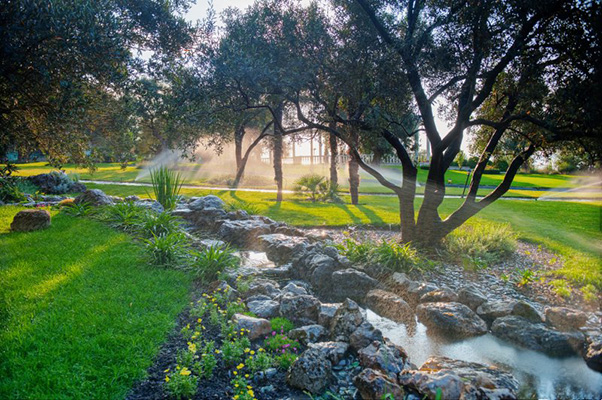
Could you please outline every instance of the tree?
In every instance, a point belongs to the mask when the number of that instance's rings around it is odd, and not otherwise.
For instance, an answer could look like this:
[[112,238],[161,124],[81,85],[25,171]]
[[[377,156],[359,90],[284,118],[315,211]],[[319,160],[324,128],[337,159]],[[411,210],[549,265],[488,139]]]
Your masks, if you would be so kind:
[[[357,30],[368,36],[372,34],[366,23],[378,32],[378,45],[397,54],[399,58],[399,67],[391,71],[401,70],[411,91],[414,105],[420,116],[424,130],[433,150],[422,207],[415,218],[416,168],[402,140],[384,128],[363,131],[379,134],[388,141],[401,161],[403,170],[403,183],[397,186],[357,157],[359,165],[399,197],[402,240],[428,246],[436,245],[444,237],[482,209],[501,197],[509,188],[519,168],[536,150],[550,143],[569,142],[577,140],[600,140],[599,109],[577,107],[582,101],[565,94],[585,85],[599,83],[599,32],[591,43],[588,36],[599,26],[600,6],[595,2],[564,1],[538,2],[459,1],[403,1],[395,3],[377,0],[357,0],[341,2]],[[445,173],[458,153],[465,135],[477,127],[489,127],[489,136],[473,175],[468,196],[459,209],[442,221],[438,210],[445,197]],[[497,188],[479,202],[476,197],[483,171],[502,138],[511,135],[520,136],[521,142],[504,178]],[[447,111],[453,126],[444,136],[435,125],[435,103],[443,97],[450,106]],[[339,131],[329,130],[350,145],[352,153],[359,156],[358,148]],[[509,88],[503,100],[496,102],[497,87]],[[567,115],[562,112],[562,106],[574,104],[575,114]],[[299,107],[300,118],[315,126],[315,119],[306,117]],[[488,107],[494,109],[486,113],[495,118],[486,118],[483,114]]]
[[168,3],[158,0],[109,0],[81,1],[59,0],[50,2],[39,0],[10,0],[4,2],[0,10],[0,113],[0,154],[10,145],[21,151],[41,150],[52,159],[62,160],[69,157],[77,161],[85,161],[85,154],[89,147],[91,120],[103,113],[99,110],[107,104],[98,100],[103,97],[102,93],[120,97],[129,80],[144,63],[133,52],[146,50],[155,52],[155,57],[169,58],[178,54],[182,45],[188,41],[190,32],[187,24],[178,14],[187,8],[189,1],[184,0]]

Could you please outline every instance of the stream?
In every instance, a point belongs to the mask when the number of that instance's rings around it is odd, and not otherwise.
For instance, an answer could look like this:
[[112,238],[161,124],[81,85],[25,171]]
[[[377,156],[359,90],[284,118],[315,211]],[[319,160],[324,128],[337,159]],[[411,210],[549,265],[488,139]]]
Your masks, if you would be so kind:
[[404,348],[408,354],[411,362],[418,366],[422,365],[430,356],[443,356],[455,359],[495,366],[512,373],[519,382],[520,388],[517,396],[522,399],[532,398],[557,400],[602,398],[602,375],[588,368],[582,358],[576,356],[567,358],[552,358],[540,353],[512,346],[490,334],[461,341],[452,342],[443,340],[427,335],[425,326],[418,321],[414,332],[408,333],[406,326],[379,316],[367,309],[367,319],[394,343]]

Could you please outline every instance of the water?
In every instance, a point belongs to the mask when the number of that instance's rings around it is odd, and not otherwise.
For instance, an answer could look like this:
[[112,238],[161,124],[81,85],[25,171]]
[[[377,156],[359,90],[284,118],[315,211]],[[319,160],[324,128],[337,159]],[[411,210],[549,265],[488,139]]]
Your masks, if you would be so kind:
[[248,251],[240,251],[235,253],[236,256],[240,257],[241,261],[241,268],[274,268],[275,264],[267,258],[266,252]]
[[490,334],[457,342],[451,342],[428,336],[424,325],[418,322],[416,327],[409,332],[405,326],[379,316],[367,309],[367,319],[394,343],[404,348],[408,354],[411,362],[419,366],[432,356],[442,356],[465,361],[497,366],[512,373],[520,383],[519,398],[536,398],[553,400],[602,398],[602,375],[588,368],[583,359],[578,357],[562,358],[552,358],[540,353],[514,347]]

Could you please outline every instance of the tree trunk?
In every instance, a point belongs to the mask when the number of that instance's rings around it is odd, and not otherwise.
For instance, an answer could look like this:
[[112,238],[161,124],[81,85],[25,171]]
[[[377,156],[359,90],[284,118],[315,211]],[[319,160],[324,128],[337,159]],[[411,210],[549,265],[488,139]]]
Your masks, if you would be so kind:
[[235,131],[234,140],[235,146],[235,150],[236,168],[238,172],[241,168],[242,158],[242,153],[243,141],[245,133],[245,128],[243,124],[237,126]]
[[[330,156],[330,181],[331,187],[335,187],[338,183],[337,161],[338,151],[338,147],[337,140],[336,136],[332,133],[329,134]],[[334,127],[334,123],[330,124]]]
[[[349,153],[350,156],[348,165],[349,173],[349,190],[351,198],[351,203],[356,206],[359,202],[359,189],[360,181],[359,168],[359,164],[356,159],[350,151]],[[356,129],[352,128],[352,131],[350,132],[351,138],[351,142],[353,146],[357,148],[359,143],[359,138],[358,133]]]
[[275,180],[277,187],[277,202],[281,202],[283,198],[282,192],[283,188],[283,171],[282,167],[283,139],[282,132],[280,128],[282,123],[282,116],[283,112],[281,103],[275,110],[275,118],[278,122],[274,124],[273,153],[273,160],[275,176]]

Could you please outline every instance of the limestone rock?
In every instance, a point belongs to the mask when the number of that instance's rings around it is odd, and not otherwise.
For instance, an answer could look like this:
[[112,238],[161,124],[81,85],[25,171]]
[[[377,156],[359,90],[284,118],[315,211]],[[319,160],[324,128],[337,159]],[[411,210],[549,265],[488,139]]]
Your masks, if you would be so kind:
[[384,339],[381,331],[373,326],[369,321],[365,321],[350,335],[349,339],[350,347],[352,351],[356,352],[368,346],[375,341],[383,343]]
[[367,400],[381,399],[386,398],[387,395],[392,395],[394,399],[404,399],[406,394],[403,388],[398,384],[396,379],[390,377],[378,371],[368,368],[363,370],[354,378],[353,382],[357,389],[362,399]]
[[517,301],[507,301],[499,300],[501,301],[486,302],[477,308],[477,313],[489,326],[495,319],[507,316],[511,314]]
[[14,217],[10,227],[13,232],[28,232],[48,228],[51,224],[51,218],[49,213],[47,210],[39,209],[26,209],[18,212]]
[[326,328],[330,328],[332,320],[336,312],[340,306],[340,303],[322,303],[320,307],[318,318],[318,323]]
[[379,315],[397,322],[403,323],[414,322],[414,312],[410,306],[400,297],[393,293],[379,289],[369,291],[366,297],[366,305],[372,310]]
[[348,298],[349,298],[355,301],[363,301],[368,292],[373,289],[381,287],[380,283],[363,272],[350,268],[342,270],[336,271],[332,275],[331,282],[331,288],[329,296],[333,301],[343,301]]
[[463,304],[475,311],[477,310],[479,306],[486,302],[487,300],[486,296],[474,286],[466,286],[458,290],[458,302]]
[[435,333],[454,338],[463,338],[482,335],[487,332],[487,324],[469,308],[463,304],[450,302],[451,303],[428,303],[422,304],[417,307],[417,314],[419,319],[427,328]]
[[396,379],[397,375],[403,371],[408,365],[408,357],[406,352],[400,347],[388,341],[384,342],[375,341],[368,346],[359,350],[358,353],[359,362],[362,367],[380,371],[391,378]]
[[427,293],[420,297],[419,301],[420,303],[435,302],[458,302],[458,295],[446,287],[441,289],[435,290]]
[[281,292],[279,289],[279,284],[275,281],[268,279],[255,279],[249,284],[249,288],[246,292],[244,296],[248,298],[259,294],[267,296],[273,299],[274,298],[281,294]]
[[80,204],[84,203],[93,206],[113,205],[114,204],[113,200],[100,189],[89,189],[80,195],[76,197],[74,201],[76,204]]
[[578,310],[576,310],[564,307],[546,307],[545,312],[546,322],[558,329],[564,331],[578,330],[578,329],[586,324],[587,320],[587,314]]
[[288,319],[295,323],[317,323],[320,307],[320,302],[316,297],[308,295],[295,295],[291,293],[286,293],[281,297],[280,310],[280,316]]
[[298,341],[302,344],[306,346],[310,343],[314,343],[319,341],[327,335],[327,331],[323,326],[316,324],[307,325],[291,330],[288,335],[291,338]]
[[318,349],[314,348],[309,348],[296,359],[291,366],[287,374],[287,383],[291,386],[314,394],[318,394],[322,392],[328,387],[332,377],[332,365],[325,354]]
[[262,250],[266,252],[268,259],[277,264],[282,264],[288,262],[292,256],[294,254],[301,251],[306,247],[308,242],[306,238],[295,236],[287,236],[283,234],[276,233],[259,236],[259,245]]
[[157,213],[161,213],[164,212],[164,208],[159,202],[155,200],[146,199],[144,200],[138,200],[134,202],[134,205],[142,208],[146,208],[147,209]]
[[271,233],[272,226],[258,220],[236,220],[238,221],[225,220],[220,226],[217,233],[220,238],[238,247],[248,249],[260,250],[258,236],[265,235]]
[[513,307],[511,315],[522,317],[532,322],[538,323],[543,322],[543,318],[541,314],[530,304],[524,301],[518,301]]
[[320,342],[316,343],[310,343],[307,345],[311,348],[315,348],[326,355],[327,358],[331,361],[332,365],[337,365],[345,356],[349,347],[348,343],[342,342]]
[[249,330],[248,337],[250,340],[254,340],[263,337],[271,332],[271,325],[269,320],[260,318],[256,318],[248,316],[241,314],[235,314],[231,320],[235,323],[238,330],[243,329]]
[[201,197],[196,198],[189,203],[189,208],[194,211],[202,210],[208,208],[222,209],[225,204],[223,200],[216,196],[212,195]]
[[273,318],[279,316],[279,311],[280,305],[278,302],[271,300],[256,300],[254,301],[249,301],[247,304],[249,311],[262,318]]
[[584,335],[580,332],[560,332],[550,329],[541,323],[533,323],[521,317],[515,316],[506,316],[495,320],[491,328],[493,334],[499,338],[513,342],[523,347],[536,351],[542,352],[552,356],[562,357],[580,353],[584,343]]
[[349,336],[364,322],[364,318],[358,305],[352,300],[346,299],[340,307],[336,311],[331,321],[330,328],[330,335],[333,341],[349,342]]
[[587,341],[587,345],[585,354],[584,359],[589,368],[602,373],[602,336],[598,336],[596,337],[589,337]]

